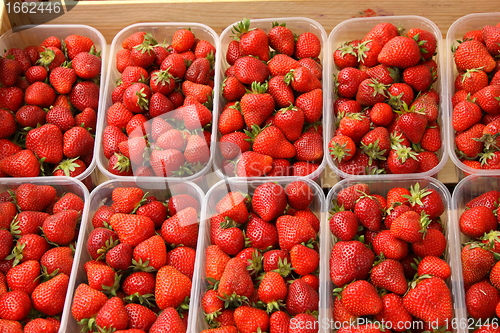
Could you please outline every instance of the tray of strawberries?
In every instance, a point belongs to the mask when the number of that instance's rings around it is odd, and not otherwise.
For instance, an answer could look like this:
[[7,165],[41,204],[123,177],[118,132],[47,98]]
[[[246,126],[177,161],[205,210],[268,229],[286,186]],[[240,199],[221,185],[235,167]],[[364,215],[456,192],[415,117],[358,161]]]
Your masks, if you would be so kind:
[[498,138],[500,131],[500,106],[499,102],[500,94],[500,77],[497,57],[499,52],[500,13],[468,14],[454,22],[450,27],[446,36],[448,55],[447,73],[448,79],[448,93],[451,100],[450,109],[450,122],[448,146],[449,154],[453,162],[458,168],[460,178],[469,174],[481,174],[498,173],[500,166],[500,142]]
[[204,192],[196,185],[185,181],[160,182],[145,178],[146,182],[111,180],[99,185],[91,194],[88,204],[88,218],[82,222],[83,239],[76,251],[78,271],[74,284],[75,290],[67,311],[68,331],[75,332],[87,329],[91,331],[138,329],[148,332],[186,332],[191,297],[199,228],[199,213]]
[[460,250],[455,237],[455,227],[450,213],[451,201],[449,191],[439,182],[429,177],[424,179],[402,180],[361,180],[345,179],[335,185],[327,195],[328,224],[331,242],[325,242],[322,252],[327,254],[322,263],[325,268],[322,274],[327,290],[324,291],[328,298],[324,306],[327,319],[339,327],[331,327],[343,332],[355,332],[362,330],[377,332],[388,329],[394,332],[447,329],[446,331],[465,332],[458,324],[464,322],[462,301],[463,291],[459,286],[461,279],[456,256]]
[[31,331],[56,332],[66,332],[67,317],[72,299],[72,288],[78,272],[78,256],[75,251],[83,242],[83,230],[80,226],[81,220],[85,220],[89,194],[87,188],[80,182],[68,177],[47,177],[45,178],[2,179],[0,188],[0,328],[13,332]]
[[320,299],[326,295],[320,292],[320,277],[322,273],[320,245],[323,241],[323,226],[321,214],[325,195],[316,183],[308,179],[270,178],[268,180],[246,180],[236,179],[222,180],[210,189],[205,198],[201,221],[197,267],[194,279],[195,297],[190,319],[190,326],[193,332],[209,333],[214,329],[225,332],[263,332],[286,331],[307,326],[317,327],[321,316],[319,311]]
[[375,175],[388,179],[400,179],[402,174],[418,177],[435,176],[447,162],[446,140],[446,112],[444,56],[440,54],[441,43],[441,32],[431,20],[417,16],[393,16],[395,17],[359,18],[349,19],[336,26],[330,34],[328,42],[330,84],[328,90],[328,105],[333,104],[333,112],[328,112],[328,147],[327,161],[330,167],[342,178],[356,177],[365,178]]
[[214,74],[217,66],[216,55],[216,48],[218,44],[218,35],[208,26],[198,23],[159,23],[136,23],[123,29],[114,37],[110,50],[110,59],[103,103],[103,111],[99,118],[102,129],[97,135],[97,164],[102,173],[109,178],[136,176],[180,177],[186,180],[194,180],[200,178],[210,169],[212,156],[210,150],[214,128],[213,123],[213,114],[216,109],[218,97],[218,85],[217,78]]
[[219,98],[219,112],[217,116],[217,149],[214,149],[214,169],[219,177],[304,176],[310,178],[318,178],[325,165],[323,143],[324,112],[325,108],[323,89],[326,85],[325,48],[326,32],[317,22],[307,18],[292,17],[286,18],[243,20],[227,27],[220,36],[221,49],[219,77],[222,85]]
[[5,51],[0,61],[0,126],[2,130],[0,134],[0,177],[36,177],[41,175],[70,176],[86,182],[89,189],[95,182],[90,175],[95,168],[94,147],[95,143],[94,135],[97,131],[97,116],[100,98],[103,91],[104,73],[106,66],[106,42],[102,34],[92,27],[81,25],[41,25],[37,26],[23,26],[7,32],[0,39],[0,48]]
[[499,330],[500,322],[500,308],[497,306],[500,300],[500,265],[498,261],[500,250],[500,232],[498,226],[498,205],[500,198],[499,186],[500,180],[497,176],[471,175],[458,182],[452,197],[452,207],[455,213],[455,219],[457,223],[454,229],[457,239],[461,246],[460,251],[455,254],[458,269],[462,272],[462,282],[457,286],[463,290],[462,294],[464,307],[464,317],[467,321],[462,325],[467,329]]

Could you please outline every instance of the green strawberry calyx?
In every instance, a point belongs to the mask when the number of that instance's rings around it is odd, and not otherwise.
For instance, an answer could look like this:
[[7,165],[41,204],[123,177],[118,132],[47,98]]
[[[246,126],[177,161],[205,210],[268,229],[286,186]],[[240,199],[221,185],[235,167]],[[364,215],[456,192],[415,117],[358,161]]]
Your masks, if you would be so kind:
[[238,23],[234,25],[231,31],[232,34],[235,34],[231,36],[230,37],[237,41],[239,41],[241,36],[246,33],[255,29],[250,29],[250,20],[246,18],[243,19]]

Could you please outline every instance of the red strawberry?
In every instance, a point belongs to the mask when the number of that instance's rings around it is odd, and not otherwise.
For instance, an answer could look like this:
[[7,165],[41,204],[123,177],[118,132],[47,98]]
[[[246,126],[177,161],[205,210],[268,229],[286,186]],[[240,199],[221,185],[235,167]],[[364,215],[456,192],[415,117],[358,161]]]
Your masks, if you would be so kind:
[[359,222],[356,216],[353,212],[349,211],[340,211],[333,214],[329,220],[329,224],[330,230],[334,236],[340,239],[345,241],[353,239],[357,232]]
[[484,112],[495,115],[500,113],[500,106],[497,99],[500,94],[500,86],[496,85],[490,85],[475,93],[472,97],[475,98],[476,103],[479,105]]
[[404,82],[411,86],[414,90],[419,91],[424,91],[428,89],[434,81],[433,74],[429,68],[425,65],[416,65],[418,66],[407,67],[403,72],[403,78]]
[[106,254],[106,263],[111,267],[116,270],[125,270],[132,265],[133,253],[133,249],[131,245],[125,244],[118,244],[110,249]]
[[63,273],[69,276],[71,274],[71,270],[73,262],[73,252],[71,248],[67,247],[55,247],[46,252],[42,257],[39,263],[46,268],[48,274],[53,274],[57,270],[56,274],[59,273]]
[[260,330],[264,332],[268,331],[269,327],[269,315],[263,310],[244,305],[237,308],[234,312],[234,317],[237,329],[242,333],[249,333],[256,332]]
[[212,56],[215,55],[216,51],[215,46],[210,42],[204,39],[200,40],[196,43],[194,53],[196,58],[207,58],[212,55]]
[[[282,215],[286,207],[287,201],[287,197],[285,193],[285,189],[281,185],[273,183],[267,183],[260,185],[255,189],[252,201],[252,207],[255,213],[257,213],[263,220],[268,222],[273,220]],[[272,205],[269,204],[272,202]]]
[[30,311],[32,307],[31,300],[29,296],[25,292],[19,291],[10,291],[0,295],[0,318],[7,320],[15,320],[19,321],[23,320],[27,316]]
[[306,67],[301,66],[291,70],[286,74],[284,79],[286,83],[290,85],[296,91],[301,93],[305,93],[315,89],[321,89],[322,87],[321,81]]
[[151,153],[150,160],[151,166],[156,176],[161,177],[165,177],[172,176],[176,170],[177,170],[184,164],[185,160],[184,156],[180,151],[173,149],[169,149],[165,150],[153,150]]
[[375,315],[376,320],[387,322],[393,330],[398,331],[404,331],[404,326],[408,327],[412,322],[412,317],[404,307],[402,297],[393,293],[389,293],[381,296],[383,304],[382,310],[379,314]]
[[76,228],[77,222],[80,217],[80,212],[73,210],[65,210],[60,212],[56,213],[45,220],[42,227],[45,235],[49,241],[58,245],[67,245],[75,238],[76,234]]
[[163,310],[157,318],[157,319],[151,327],[148,333],[159,333],[163,332],[180,333],[186,333],[186,326],[175,309],[170,307]]
[[295,48],[295,38],[293,33],[290,29],[286,27],[286,23],[279,24],[278,22],[274,22],[272,29],[268,32],[269,44],[277,53],[287,54],[285,55],[292,56]]
[[174,249],[168,253],[167,262],[166,264],[174,267],[182,273],[191,279],[193,278],[194,273],[196,252],[194,249],[186,246],[179,246]]
[[93,150],[94,146],[94,139],[90,133],[85,128],[79,127],[74,127],[64,133],[63,140],[63,152],[66,157],[73,158],[80,156],[85,156],[91,154]]
[[26,324],[24,328],[24,332],[29,333],[33,333],[42,331],[45,332],[50,333],[54,333],[58,332],[58,327],[56,327],[55,323],[47,319],[40,318],[36,318],[32,320],[31,320]]
[[168,201],[168,205],[167,205],[170,216],[174,215],[178,212],[188,207],[192,207],[196,210],[199,211],[200,207],[200,203],[193,197],[189,195],[185,194],[179,194],[172,196]]
[[124,329],[128,327],[129,322],[128,315],[122,300],[118,297],[115,296],[107,300],[105,304],[101,308],[97,314],[95,319],[95,323],[98,328],[102,329],[106,328],[110,329],[113,328],[117,330]]
[[374,261],[374,255],[372,251],[359,241],[340,241],[333,246],[330,258],[330,278],[335,284],[337,286],[341,287],[354,280],[361,279],[366,279]]
[[74,70],[77,76],[83,79],[92,79],[100,75],[101,71],[101,59],[98,55],[92,54],[94,53],[81,52],[74,57],[71,63]]
[[322,116],[323,98],[322,89],[316,89],[302,94],[297,97],[295,102],[295,106],[299,108],[304,112],[304,116],[306,123],[313,123],[320,120]]
[[32,300],[34,309],[41,312],[46,315],[51,316],[55,316],[61,314],[63,310],[69,281],[69,277],[65,274],[61,273],[51,279],[38,285],[33,292],[30,299]]
[[370,278],[372,282],[372,284],[376,287],[382,288],[399,295],[403,295],[407,289],[407,284],[406,279],[404,273],[403,265],[398,261],[391,259],[385,259],[373,267],[370,274]]
[[373,197],[367,196],[362,196],[356,203],[354,209],[354,213],[362,225],[369,230],[374,231],[379,231],[381,228],[383,213],[383,208],[379,201]]
[[495,315],[495,309],[500,297],[499,291],[493,286],[489,282],[483,281],[484,282],[479,282],[473,285],[466,291],[465,298],[466,305],[467,311],[469,316],[476,319],[486,319]]
[[44,211],[47,207],[55,198],[57,194],[56,190],[54,187],[47,185],[37,185],[29,183],[19,185],[15,191],[17,203],[21,211]]
[[7,58],[0,58],[0,73],[2,74],[2,78],[0,79],[0,83],[4,86],[9,87],[15,85],[18,79],[22,72],[22,70],[19,62],[13,59]]
[[188,138],[184,154],[185,160],[190,163],[198,163],[205,164],[209,161],[210,155],[210,150],[205,139],[197,135],[192,135]]
[[256,125],[260,126],[272,113],[275,105],[273,97],[267,92],[267,84],[261,85],[257,83],[252,83],[252,92],[244,95],[241,100],[241,108],[244,118],[246,125],[249,127]]
[[133,257],[136,262],[140,264],[143,263],[145,267],[146,265],[151,267],[156,270],[159,270],[162,266],[166,265],[167,259],[167,250],[165,244],[163,240],[158,234],[147,239],[140,243],[134,248],[133,253]]
[[356,316],[379,314],[382,311],[383,303],[374,286],[370,283],[364,280],[358,280],[360,281],[355,281],[345,286],[341,293],[341,301],[346,310]]
[[295,46],[295,57],[299,58],[317,58],[321,51],[321,42],[319,38],[314,33],[310,32],[304,32],[298,36]]
[[379,62],[377,58],[384,45],[384,43],[378,38],[373,39],[366,39],[360,43],[357,47],[357,51],[358,59],[361,65],[368,67],[378,66]]
[[218,292],[219,296],[228,299],[239,296],[251,297],[254,292],[254,289],[251,277],[247,270],[247,264],[242,258],[235,257],[228,261],[220,280]]
[[432,323],[434,322],[439,326],[443,326],[453,318],[453,308],[450,290],[444,281],[437,277],[431,277],[429,278],[424,278],[419,281],[417,280],[415,284],[403,298],[403,304],[410,314],[428,323]]
[[459,103],[453,108],[452,119],[452,124],[454,131],[461,132],[465,131],[475,124],[480,122],[482,116],[482,112],[479,106],[476,104],[465,100]]
[[484,44],[478,41],[474,40],[466,40],[457,47],[454,54],[454,60],[456,65],[458,69],[464,71],[469,69],[478,68],[483,68],[484,71],[488,73],[492,71],[495,66],[495,62],[493,58],[489,53],[488,50]]
[[161,228],[161,235],[168,244],[180,245],[180,244],[194,248],[196,247],[198,232],[198,216],[195,208],[191,207],[188,207],[179,211],[164,222]]
[[14,112],[16,111],[23,105],[25,93],[20,88],[16,87],[0,87],[0,108],[5,108]]
[[84,36],[74,35],[68,35],[64,40],[68,57],[71,60],[78,54],[81,52],[89,52],[94,46],[95,48],[93,41],[89,38]]
[[379,82],[375,79],[365,79],[359,84],[357,93],[356,94],[356,101],[362,105],[371,106],[375,105],[376,103],[380,103],[385,101],[388,96],[387,93],[387,86]]
[[110,224],[113,229],[118,235],[121,242],[134,246],[147,239],[154,235],[154,222],[149,218],[145,216],[140,216],[128,214],[116,213],[110,219]]
[[69,95],[71,103],[75,108],[81,111],[85,110],[85,108],[90,108],[94,110],[98,110],[99,92],[99,86],[91,81],[84,81],[78,83],[74,85]]
[[420,48],[421,57],[425,60],[432,58],[435,54],[436,49],[437,45],[437,40],[434,34],[427,30],[417,28],[413,28],[407,31],[407,36],[416,40]]
[[417,158],[417,154],[409,147],[405,147],[400,145],[397,145],[391,150],[387,159],[388,165],[390,172],[395,174],[416,173],[419,166],[419,163]]
[[43,82],[35,82],[26,89],[25,94],[25,104],[35,105],[43,108],[47,108],[51,106],[54,101],[56,96],[54,91],[52,87],[47,84]]
[[407,68],[415,65],[419,62],[420,58],[420,51],[418,43],[413,39],[409,37],[400,36],[396,36],[385,43],[378,56],[378,60],[379,62],[388,66],[391,66],[403,68]]
[[36,63],[44,67],[50,71],[60,66],[67,60],[66,57],[59,47],[49,46],[47,47],[41,47],[39,54],[39,58]]
[[296,244],[298,245],[294,245],[290,251],[290,257],[292,266],[295,270],[294,271],[298,274],[302,276],[310,274],[314,272],[319,266],[319,253],[315,250],[305,246],[301,244]]
[[298,279],[293,281],[289,287],[288,295],[286,301],[286,308],[288,312],[292,315],[296,315],[308,311],[316,311],[318,308],[319,297],[317,292],[309,285],[305,281]]
[[472,238],[478,238],[492,230],[496,230],[497,226],[496,227],[497,222],[492,210],[484,206],[475,206],[463,212],[460,217],[459,222],[460,231],[464,234]]
[[192,31],[187,29],[180,29],[175,31],[172,37],[172,48],[179,53],[186,51],[190,49],[194,46],[195,38],[195,37]]
[[144,306],[139,304],[130,303],[125,305],[125,309],[128,316],[129,326],[132,329],[136,329],[141,330],[148,331],[155,321],[157,317],[153,311],[148,308]]
[[[247,151],[242,153],[237,163],[236,170],[236,174],[240,177],[258,177],[262,176],[271,171],[272,167],[273,158],[267,155],[262,154],[252,151]],[[0,163],[0,169],[1,167],[1,161]]]
[[29,295],[31,295],[33,291],[41,282],[38,278],[40,274],[41,267],[39,262],[35,260],[28,260],[18,265],[13,267],[7,272],[6,277],[6,281],[9,289],[13,291],[22,291]]
[[256,57],[263,61],[269,61],[269,40],[267,35],[262,29],[258,28],[254,29],[250,29],[250,21],[247,19],[245,19],[234,26],[233,26],[235,34],[239,40],[239,45],[240,51],[243,56],[251,55]]
[[90,287],[86,284],[82,283],[76,288],[71,307],[71,313],[75,319],[75,320],[79,321],[83,319],[89,319],[97,314],[102,306],[106,303],[107,299],[105,294]]

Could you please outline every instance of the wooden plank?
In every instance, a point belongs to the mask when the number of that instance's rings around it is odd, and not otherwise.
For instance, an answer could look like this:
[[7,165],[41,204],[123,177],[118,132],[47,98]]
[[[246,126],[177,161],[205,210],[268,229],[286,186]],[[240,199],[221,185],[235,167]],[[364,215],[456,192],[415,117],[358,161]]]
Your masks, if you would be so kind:
[[7,15],[6,9],[4,4],[3,1],[1,5],[0,3],[0,35],[7,31],[11,28],[9,19]]
[[[205,0],[191,1],[82,1],[66,14],[50,22],[56,24],[87,24],[101,31],[110,43],[115,34],[127,25],[140,22],[199,22],[209,26],[219,33],[227,26],[245,17],[252,18],[264,18],[301,16],[311,18],[322,24],[328,33],[338,24],[344,20],[361,15],[358,13],[370,8],[378,14],[387,15],[421,15],[435,22],[444,34],[452,23],[458,18],[471,12],[470,3],[465,1],[447,0],[400,1],[390,0],[381,1],[367,0],[362,2],[345,0],[335,1],[312,1],[304,0],[292,1],[226,1],[222,0],[214,1]],[[479,0],[474,3],[473,12],[493,12],[499,10],[498,2],[489,0]],[[30,20],[35,24],[46,22],[46,17],[42,14],[31,15]]]

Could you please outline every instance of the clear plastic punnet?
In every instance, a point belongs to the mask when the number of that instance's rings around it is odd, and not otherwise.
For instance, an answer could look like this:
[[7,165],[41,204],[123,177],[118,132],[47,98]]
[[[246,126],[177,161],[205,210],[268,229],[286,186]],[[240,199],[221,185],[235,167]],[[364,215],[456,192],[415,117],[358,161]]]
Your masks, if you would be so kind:
[[[322,243],[322,266],[321,277],[323,282],[322,287],[323,287],[322,294],[326,295],[320,308],[323,312],[323,318],[328,318],[327,322],[333,322],[333,305],[334,299],[332,295],[332,290],[336,287],[330,276],[330,258],[333,246],[339,241],[332,233],[329,227],[331,214],[329,213],[334,207],[333,200],[336,200],[340,191],[356,184],[367,184],[371,195],[377,194],[385,197],[390,189],[397,187],[407,188],[408,189],[418,183],[421,189],[427,188],[435,190],[439,194],[445,205],[445,211],[440,217],[447,243],[446,249],[444,253],[444,258],[451,267],[451,276],[446,282],[451,289],[452,295],[454,312],[452,322],[449,323],[451,331],[455,333],[468,331],[459,325],[466,325],[464,295],[459,256],[460,250],[460,245],[456,233],[456,221],[453,209],[451,196],[448,190],[442,183],[431,177],[422,178],[390,180],[384,179],[346,179],[342,180],[333,186],[326,197],[325,212],[325,232],[324,239],[329,240]],[[328,329],[320,332],[333,332],[333,329]],[[417,329],[416,325],[413,329]]]
[[[466,293],[465,288],[467,287],[463,278],[462,269],[461,251],[463,246],[472,241],[473,239],[463,234],[460,229],[459,224],[461,215],[468,209],[466,206],[469,201],[489,191],[498,191],[500,188],[500,175],[485,175],[473,174],[462,179],[454,189],[451,202],[451,208],[453,213],[452,218],[454,222],[451,231],[456,239],[458,251],[452,259],[455,264],[457,272],[460,273],[456,286],[457,293],[462,299],[459,301],[464,305],[463,316],[468,323],[467,328],[472,329],[476,321],[471,317],[468,317],[468,312],[465,306],[465,297]],[[480,324],[489,324],[493,327],[499,327],[499,317],[492,317],[487,323],[486,319],[477,321]]]
[[[108,171],[108,158],[104,155],[103,146],[103,131],[108,125],[106,116],[108,108],[113,105],[112,98],[113,89],[117,86],[117,81],[122,77],[116,66],[116,55],[122,48],[122,43],[126,38],[135,33],[140,32],[151,33],[155,40],[159,43],[170,42],[175,31],[182,29],[190,29],[198,40],[206,40],[216,47],[217,51],[215,55],[214,66],[217,73],[219,66],[219,53],[218,49],[219,41],[219,36],[214,30],[204,24],[192,22],[153,22],[151,23],[137,23],[124,28],[115,36],[109,50],[110,58],[107,69],[107,74],[104,91],[102,106],[98,121],[100,125],[100,130],[96,135],[96,155],[97,165],[100,171],[108,178],[113,179],[129,180],[134,178],[137,170],[138,166],[133,165],[134,176],[118,176]],[[218,108],[219,90],[219,78],[216,74],[214,78],[213,97],[212,119],[210,151],[211,150],[209,161],[197,169],[178,177],[173,176],[161,177],[157,177],[158,179],[177,178],[188,181],[192,181],[200,179],[211,170],[212,159],[213,153],[212,152],[215,140],[215,128],[214,124]],[[173,113],[169,112],[158,117],[165,120],[171,118]],[[153,118],[148,123],[145,127],[151,126]],[[149,156],[145,156],[146,163]]]
[[[52,24],[44,24],[42,25],[29,25],[17,27],[4,33],[0,38],[0,50],[7,50],[14,47],[23,49],[30,45],[38,45],[44,41],[47,37],[54,36],[62,40],[72,33],[90,38],[94,43],[96,47],[96,51],[100,51],[102,60],[101,69],[99,99],[99,110],[103,104],[104,84],[106,78],[107,48],[106,40],[100,32],[94,28],[90,26],[78,24],[66,24],[62,25]],[[75,178],[85,183],[90,190],[97,184],[97,176],[94,171],[96,164],[96,157],[94,154],[91,164],[87,166],[86,170]],[[94,143],[94,152],[97,151],[97,142]],[[96,133],[100,130],[98,121],[97,126]]]
[[[140,188],[145,192],[163,202],[172,196],[180,194],[185,194],[189,195],[198,201],[201,207],[204,197],[203,191],[194,183],[177,179],[168,180],[153,179],[149,177],[145,177],[138,180],[133,180],[129,181],[116,179],[107,181],[101,184],[92,191],[90,197],[86,198],[86,206],[80,230],[80,237],[81,241],[77,244],[73,274],[70,283],[71,289],[68,290],[68,294],[62,321],[65,325],[61,332],[79,332],[82,328],[73,317],[71,313],[71,301],[75,290],[79,284],[88,282],[84,268],[84,264],[92,259],[87,250],[87,242],[89,235],[93,229],[91,221],[96,210],[102,205],[109,205],[112,201],[111,196],[114,189],[122,187],[136,187]],[[190,302],[190,309],[194,308],[194,288],[192,288]]]
[[[82,214],[81,221],[87,220],[88,209],[89,205],[89,193],[87,188],[79,181],[69,177],[55,177],[22,178],[7,178],[0,180],[0,192],[3,192],[7,190],[13,190],[22,184],[26,183],[38,185],[49,185],[53,187],[57,190],[57,195],[61,196],[65,193],[73,193],[83,199],[85,204]],[[64,308],[61,317],[61,323],[59,331],[61,333],[67,332],[68,319],[68,315],[70,315],[70,306],[72,302],[72,298],[75,280],[77,279],[77,273],[79,269],[79,257],[75,254],[66,296]],[[83,247],[85,230],[82,223],[78,232],[78,237],[76,241],[76,249]]]
[[500,21],[500,12],[492,12],[490,13],[475,13],[464,16],[456,20],[449,28],[446,35],[446,71],[447,85],[446,89],[447,109],[447,116],[449,120],[447,128],[447,135],[448,139],[446,140],[448,153],[452,161],[456,167],[456,172],[459,179],[463,179],[466,175],[500,175],[500,169],[475,169],[463,163],[457,154],[455,142],[456,134],[452,125],[452,115],[453,109],[451,100],[455,92],[455,85],[454,83],[458,73],[454,60],[454,55],[452,48],[458,46],[458,41],[462,41],[465,33],[474,30],[479,30],[488,25],[497,25]]
[[[413,28],[423,29],[429,31],[435,35],[437,40],[437,46],[436,50],[437,54],[434,58],[437,64],[437,80],[432,86],[439,94],[440,100],[438,122],[441,127],[441,136],[442,144],[441,148],[437,153],[439,163],[432,169],[428,171],[420,173],[404,174],[378,174],[379,179],[397,180],[412,177],[422,177],[435,176],[445,165],[448,159],[448,153],[445,148],[447,140],[446,130],[448,122],[448,117],[446,112],[448,103],[446,85],[445,58],[446,54],[442,40],[442,33],[435,23],[424,17],[412,15],[407,16],[387,16],[364,18],[354,18],[346,20],[335,27],[331,32],[328,39],[327,62],[328,66],[326,78],[328,79],[328,87],[325,92],[327,109],[326,113],[327,117],[325,148],[326,153],[328,150],[328,144],[334,135],[336,128],[336,123],[337,119],[333,113],[333,105],[337,98],[334,92],[335,86],[335,77],[339,71],[336,67],[333,61],[333,52],[345,42],[361,39],[376,25],[382,23],[393,23],[396,27],[406,29],[406,31]],[[341,178],[369,179],[374,175],[366,174],[350,174],[340,170],[338,163],[334,160],[330,154],[325,154],[327,162],[331,169]]]
[[[250,29],[259,28],[263,30],[267,33],[273,28],[273,23],[285,24],[297,36],[303,33],[308,32],[314,33],[320,40],[322,48],[318,59],[322,65],[323,113],[321,123],[323,127],[323,131],[326,127],[327,93],[327,55],[326,51],[327,35],[323,27],[317,22],[311,19],[304,17],[282,17],[284,18],[250,19]],[[219,54],[220,67],[216,74],[219,84],[223,84],[225,77],[225,72],[230,66],[226,59],[226,55],[228,46],[233,39],[234,31],[234,26],[240,22],[234,22],[225,29],[220,35]],[[224,170],[223,165],[224,160],[218,148],[212,150],[213,154],[213,168],[219,178],[223,179],[229,177]],[[218,99],[218,112],[213,114],[215,115],[214,123],[215,137],[216,143],[215,147],[219,147],[221,135],[218,129],[219,118],[226,102],[222,94],[222,89],[220,89]],[[326,151],[324,151],[324,155],[317,169],[305,177],[311,179],[318,179],[326,165]],[[323,132],[323,144],[326,138]],[[258,177],[247,177],[250,178],[260,178]],[[236,156],[235,160],[239,159]]]
[[319,276],[320,280],[319,299],[319,313],[318,324],[320,324],[324,313],[321,304],[326,304],[328,295],[324,293],[324,287],[325,283],[322,279],[325,273],[323,243],[328,243],[327,239],[328,235],[326,225],[323,219],[324,203],[324,195],[323,191],[315,181],[301,177],[273,177],[257,179],[248,179],[239,177],[220,180],[208,191],[204,199],[200,224],[195,272],[193,280],[193,288],[190,312],[189,324],[190,328],[189,332],[195,333],[210,328],[205,320],[201,304],[201,300],[204,294],[207,290],[208,284],[205,273],[206,249],[211,244],[210,239],[210,218],[217,213],[215,208],[217,203],[226,195],[230,192],[238,191],[244,194],[253,195],[254,191],[258,186],[269,182],[273,182],[284,187],[288,184],[295,181],[303,181],[310,186],[314,195],[312,202],[309,207],[312,212],[317,216],[320,221],[320,230],[318,234],[320,250],[319,251],[320,257]]

